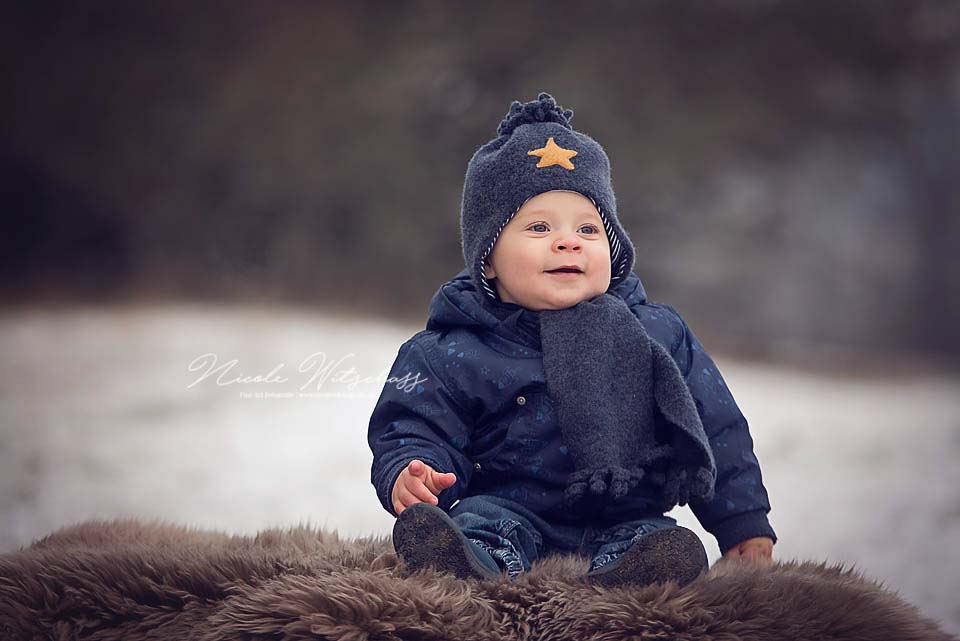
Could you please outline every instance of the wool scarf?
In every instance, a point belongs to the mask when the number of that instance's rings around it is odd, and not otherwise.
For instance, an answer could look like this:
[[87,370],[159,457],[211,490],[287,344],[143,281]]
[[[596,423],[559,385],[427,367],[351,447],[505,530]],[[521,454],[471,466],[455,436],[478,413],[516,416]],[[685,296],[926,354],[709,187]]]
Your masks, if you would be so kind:
[[[563,441],[576,467],[566,482],[565,501],[571,506],[587,499],[609,501],[623,497],[645,477],[663,488],[664,506],[685,505],[694,496],[709,502],[713,496],[716,473],[715,460],[692,396],[672,356],[656,341],[651,339],[624,300],[608,292],[565,309],[539,311],[540,334],[545,380],[549,394],[558,408],[558,418]],[[665,473],[663,464],[653,469],[659,460],[666,461]]]

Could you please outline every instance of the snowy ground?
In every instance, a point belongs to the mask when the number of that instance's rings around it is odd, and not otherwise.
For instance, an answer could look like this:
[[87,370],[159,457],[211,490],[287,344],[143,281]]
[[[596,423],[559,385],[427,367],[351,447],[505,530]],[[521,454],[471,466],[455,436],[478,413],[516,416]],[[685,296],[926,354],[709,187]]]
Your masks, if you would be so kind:
[[[351,367],[360,378],[375,379],[391,365],[401,342],[421,328],[286,309],[175,306],[127,307],[5,311],[0,316],[0,552],[8,552],[62,526],[92,518],[135,516],[247,534],[274,525],[318,524],[349,535],[388,534],[393,520],[379,505],[369,481],[371,457],[365,441],[367,420],[383,383],[335,378]],[[826,560],[851,565],[895,590],[954,633],[960,633],[960,411],[960,379],[915,375],[896,380],[870,380],[817,376],[735,361],[713,354],[749,422],[774,508],[769,517],[781,540],[773,551],[778,559]],[[205,367],[190,372],[188,366],[204,354],[215,354],[219,365],[238,360],[218,385],[215,374],[198,382]],[[671,513],[703,536],[712,563],[719,555],[714,539],[702,530],[687,507]],[[257,376],[286,382],[227,382],[239,376]],[[317,352],[313,369],[300,373],[297,366]],[[325,379],[322,358],[332,368]]]

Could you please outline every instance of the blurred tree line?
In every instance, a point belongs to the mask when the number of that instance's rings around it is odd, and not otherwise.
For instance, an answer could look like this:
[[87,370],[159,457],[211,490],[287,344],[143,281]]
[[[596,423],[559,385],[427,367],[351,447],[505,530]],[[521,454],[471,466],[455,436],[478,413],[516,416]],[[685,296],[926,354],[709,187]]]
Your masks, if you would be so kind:
[[512,99],[531,100],[543,89],[576,112],[572,125],[603,143],[611,159],[620,215],[638,250],[636,269],[652,298],[677,307],[699,334],[757,354],[810,344],[846,345],[863,350],[919,350],[955,359],[960,358],[960,271],[955,254],[960,247],[960,4],[949,0],[869,2],[804,1],[490,2],[485,3],[259,2],[20,3],[7,7],[0,40],[14,95],[4,103],[0,188],[4,199],[0,251],[5,301],[161,297],[282,301],[351,308],[392,318],[422,319],[435,288],[462,268],[458,218],[463,176],[472,151],[492,138]]

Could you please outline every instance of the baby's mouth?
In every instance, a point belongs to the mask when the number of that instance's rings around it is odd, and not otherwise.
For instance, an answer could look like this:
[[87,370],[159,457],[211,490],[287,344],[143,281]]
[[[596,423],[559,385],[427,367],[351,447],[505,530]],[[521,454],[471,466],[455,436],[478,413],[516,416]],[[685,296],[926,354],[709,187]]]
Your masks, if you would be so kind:
[[560,280],[573,280],[584,274],[579,268],[573,267],[562,267],[557,269],[551,270],[544,272]]

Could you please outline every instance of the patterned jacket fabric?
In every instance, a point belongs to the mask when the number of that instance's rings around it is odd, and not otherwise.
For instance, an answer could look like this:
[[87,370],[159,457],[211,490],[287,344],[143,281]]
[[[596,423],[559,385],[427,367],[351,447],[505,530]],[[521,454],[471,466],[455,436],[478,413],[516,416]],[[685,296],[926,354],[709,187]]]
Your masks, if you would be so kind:
[[[538,328],[522,307],[492,302],[477,291],[466,269],[438,289],[430,304],[426,328],[402,344],[369,422],[368,439],[373,455],[371,479],[383,507],[394,515],[391,497],[394,482],[408,462],[418,458],[440,472],[455,472],[457,483],[439,494],[439,507],[447,509],[464,496],[493,495],[517,501],[549,522],[613,524],[669,511],[654,484],[642,482],[620,500],[572,510],[564,505],[563,492],[574,465],[562,442],[554,404],[546,391]],[[713,500],[706,502],[691,499],[689,506],[705,529],[716,537],[721,552],[748,538],[764,536],[777,540],[767,517],[770,507],[747,423],[715,365],[686,323],[672,307],[648,301],[639,277],[633,272],[609,292],[622,298],[643,325],[650,338],[662,344],[675,360],[693,397],[716,462],[717,478]]]

